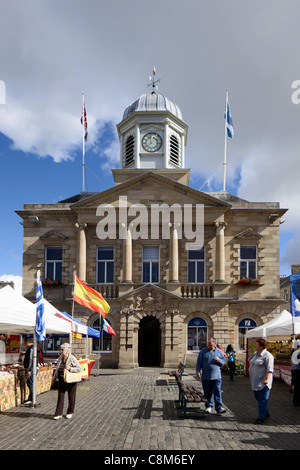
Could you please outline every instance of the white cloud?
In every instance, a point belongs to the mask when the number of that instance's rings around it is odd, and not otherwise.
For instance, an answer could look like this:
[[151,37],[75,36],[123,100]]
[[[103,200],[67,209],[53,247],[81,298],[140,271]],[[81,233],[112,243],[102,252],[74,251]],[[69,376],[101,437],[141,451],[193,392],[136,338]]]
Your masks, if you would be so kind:
[[18,293],[22,294],[22,278],[23,277],[10,274],[9,275],[5,274],[4,274],[0,276],[0,281],[7,282],[13,282],[14,284],[14,288]]

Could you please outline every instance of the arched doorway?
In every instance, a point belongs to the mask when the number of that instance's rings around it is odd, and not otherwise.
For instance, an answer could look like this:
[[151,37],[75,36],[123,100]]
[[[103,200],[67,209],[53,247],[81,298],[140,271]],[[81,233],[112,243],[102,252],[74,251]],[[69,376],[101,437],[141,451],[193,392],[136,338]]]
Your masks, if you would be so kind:
[[138,342],[138,360],[139,366],[148,367],[159,367],[161,360],[161,336],[160,323],[158,319],[152,316],[146,316],[141,320],[139,325]]

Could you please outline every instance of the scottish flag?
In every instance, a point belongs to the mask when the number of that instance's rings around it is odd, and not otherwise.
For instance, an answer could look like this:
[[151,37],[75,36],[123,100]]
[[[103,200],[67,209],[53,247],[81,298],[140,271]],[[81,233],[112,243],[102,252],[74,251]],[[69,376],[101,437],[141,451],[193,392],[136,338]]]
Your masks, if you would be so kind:
[[37,277],[36,304],[36,322],[35,331],[38,343],[39,342],[44,341],[46,337],[45,321],[44,314],[44,309],[45,311],[44,305],[43,294],[42,285],[39,274]]
[[291,313],[293,317],[300,316],[300,302],[294,293],[292,289],[291,292]]
[[226,120],[226,124],[228,137],[233,138],[234,134],[234,129],[233,122],[230,110],[229,102],[227,102],[227,107]]

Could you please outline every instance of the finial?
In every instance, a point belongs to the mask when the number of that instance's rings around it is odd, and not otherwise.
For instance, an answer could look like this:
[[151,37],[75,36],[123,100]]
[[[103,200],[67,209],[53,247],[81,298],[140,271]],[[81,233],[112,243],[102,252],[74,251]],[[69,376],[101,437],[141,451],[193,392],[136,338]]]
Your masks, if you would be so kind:
[[151,83],[147,85],[147,87],[152,86],[153,89],[152,94],[155,94],[155,89],[159,90],[158,89],[158,85],[157,87],[156,83],[160,82],[161,79],[159,79],[155,80],[156,70],[155,65],[153,68],[153,76],[152,78],[150,74],[149,77],[149,81],[150,79]]

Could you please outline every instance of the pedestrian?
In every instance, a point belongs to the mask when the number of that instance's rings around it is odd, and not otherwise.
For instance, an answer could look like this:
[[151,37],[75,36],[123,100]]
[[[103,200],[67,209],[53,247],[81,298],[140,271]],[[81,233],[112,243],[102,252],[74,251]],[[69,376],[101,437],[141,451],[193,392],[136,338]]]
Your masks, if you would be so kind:
[[223,367],[225,360],[223,353],[220,349],[216,347],[216,340],[213,338],[209,338],[207,342],[207,346],[200,350],[197,361],[196,368],[196,373],[198,378],[202,378],[202,383],[204,395],[207,400],[206,407],[206,413],[211,413],[213,406],[213,397],[214,399],[216,412],[219,414],[225,413],[227,411],[223,408],[222,401],[221,386],[222,382],[221,375],[221,368]]
[[258,404],[258,417],[255,422],[255,424],[261,424],[264,422],[264,418],[270,416],[268,408],[268,403],[273,380],[274,362],[274,357],[266,350],[267,342],[265,339],[261,338],[256,340],[255,347],[255,352],[250,360],[249,371],[251,386]]
[[293,404],[296,406],[300,406],[300,341],[298,340],[293,342],[293,348],[291,358],[291,373],[292,377],[293,395]]
[[227,363],[229,371],[230,376],[230,380],[233,381],[233,379],[235,371],[235,359],[236,355],[232,345],[230,343],[227,347],[226,351]]
[[64,405],[64,400],[65,392],[68,391],[68,407],[66,417],[68,419],[72,418],[75,406],[76,394],[77,386],[77,382],[71,383],[66,383],[64,380],[64,370],[66,369],[73,373],[81,371],[81,367],[76,357],[71,354],[71,346],[67,343],[63,343],[60,348],[60,355],[58,360],[56,369],[52,380],[55,382],[58,378],[58,396],[56,409],[54,417],[55,420],[62,418],[63,409]]
[[[29,395],[27,399],[24,403],[26,405],[31,404],[33,399],[33,342],[31,338],[27,337],[24,341],[26,349],[26,351],[24,357],[24,361],[23,363],[25,371],[26,383],[29,390]],[[37,367],[37,372],[35,373],[38,373],[38,369]]]

